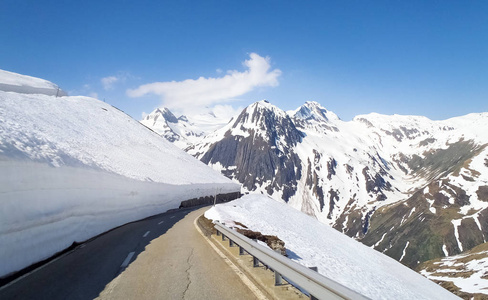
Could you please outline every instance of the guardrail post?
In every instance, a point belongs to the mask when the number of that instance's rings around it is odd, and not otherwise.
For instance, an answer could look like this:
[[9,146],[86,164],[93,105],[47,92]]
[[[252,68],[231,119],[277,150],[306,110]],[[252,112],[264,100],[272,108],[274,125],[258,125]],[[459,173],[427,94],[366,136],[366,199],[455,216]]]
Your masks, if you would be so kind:
[[280,274],[276,271],[274,271],[275,275],[275,286],[283,285],[282,284],[282,278],[281,274]]
[[243,247],[239,246],[239,255],[244,255],[245,253],[245,251]]
[[216,230],[216,235],[219,236],[221,235],[219,234],[221,234],[219,230]]
[[255,257],[253,255],[253,267],[259,267],[259,260]]
[[236,244],[232,241],[234,240],[229,239],[229,247],[234,247],[235,245]]
[[222,232],[222,241],[225,241],[225,236]]

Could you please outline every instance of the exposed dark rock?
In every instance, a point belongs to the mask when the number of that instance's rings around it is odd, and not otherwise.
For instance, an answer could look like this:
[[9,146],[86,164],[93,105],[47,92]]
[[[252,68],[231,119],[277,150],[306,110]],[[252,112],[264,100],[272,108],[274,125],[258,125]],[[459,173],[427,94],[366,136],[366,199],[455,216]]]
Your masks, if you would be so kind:
[[284,256],[288,256],[287,255],[286,253],[285,242],[280,239],[276,236],[266,235],[264,235],[260,232],[252,231],[252,230],[236,228],[235,230],[238,232],[251,239],[259,240],[266,243],[271,249],[279,253]]
[[165,108],[162,110],[159,109],[156,111],[161,113],[161,114],[167,122],[174,123],[178,123],[178,120],[170,110],[166,108]]
[[363,235],[367,233],[368,232],[370,219],[372,215],[375,211],[375,208],[374,208],[366,214],[363,224],[363,228],[362,231]]
[[368,120],[364,118],[357,118],[356,120],[361,122],[365,124],[369,127],[374,127],[374,125]]
[[311,187],[313,182],[312,181],[312,177],[311,164],[310,159],[307,159],[307,168],[306,185],[310,187]]
[[391,185],[389,182],[385,181],[383,177],[378,173],[375,174],[374,177],[371,177],[368,171],[369,171],[369,167],[365,167],[362,172],[363,176],[365,177],[366,183],[366,189],[368,193],[372,193],[377,195],[377,200],[385,200],[386,196],[384,195],[383,190],[389,190],[391,189]]
[[393,129],[393,131],[392,132],[385,130],[383,130],[386,134],[392,136],[399,142],[401,142],[402,141],[404,136],[402,132],[398,129]]
[[461,207],[466,205],[470,205],[469,197],[466,193],[466,191],[458,187],[448,183],[445,185],[447,186],[456,193],[454,195],[455,200],[455,204],[456,204]]
[[488,186],[480,186],[476,192],[479,200],[483,201],[488,202]]
[[439,207],[448,206],[450,205],[449,201],[449,197],[448,197],[442,193],[438,192],[434,193],[433,194],[434,202],[434,206]]
[[[225,169],[235,165],[235,169],[223,174],[229,177],[236,179],[240,182],[249,190],[255,190],[256,186],[268,181],[272,183],[267,186],[268,193],[272,195],[275,190],[283,190],[283,198],[286,202],[296,191],[297,182],[301,177],[301,165],[300,158],[293,150],[293,146],[300,142],[303,136],[301,132],[296,128],[290,117],[285,114],[278,114],[275,110],[264,107],[257,102],[243,111],[232,126],[250,134],[246,137],[232,134],[232,130],[228,131],[224,138],[211,146],[200,160],[207,164],[213,164],[220,163]],[[244,124],[248,124],[249,121],[256,125],[251,129],[246,129]]]
[[405,135],[408,139],[413,139],[420,135],[420,131],[414,128],[410,128],[410,129],[403,126],[400,127],[401,130]]
[[418,175],[425,178],[432,179],[440,175],[450,173],[460,169],[466,161],[473,158],[485,146],[481,147],[477,146],[473,141],[465,141],[461,140],[449,145],[448,149],[439,149],[424,153],[424,158],[417,155],[413,155],[410,160],[407,160],[408,166]]
[[332,219],[332,215],[335,204],[335,202],[339,201],[339,193],[336,191],[332,189],[330,189],[329,194],[329,212],[327,216],[328,219]]
[[311,164],[310,160],[308,160],[306,180],[306,185],[310,188],[312,192],[317,198],[319,202],[320,207],[320,211],[323,211],[323,208],[325,204],[324,201],[324,195],[323,190],[319,183],[319,178],[316,171],[312,171],[311,168]]
[[[461,250],[458,245],[451,220],[463,218],[458,213],[460,208],[469,204],[469,197],[465,191],[451,184],[446,180],[441,181],[433,181],[428,187],[430,193],[424,194],[422,189],[413,194],[407,201],[391,206],[382,207],[375,212],[371,218],[371,224],[370,229],[361,241],[365,244],[370,246],[382,241],[375,249],[381,251],[397,260],[403,255],[403,250],[409,241],[409,245],[404,258],[401,262],[412,268],[420,262],[444,256],[442,249],[444,245],[450,255],[460,254]],[[488,209],[479,212],[478,220],[481,230],[473,218],[464,218],[458,227],[459,239],[465,251],[484,242],[488,236]],[[430,205],[427,200],[434,200],[433,207],[437,209],[435,213],[430,212]],[[449,204],[449,197],[443,194],[447,192],[454,201]]]
[[177,119],[184,122],[188,122],[189,121],[187,117],[184,115],[181,116]]
[[483,237],[484,238],[483,234],[480,230],[473,218],[466,218],[461,221],[461,225],[458,227],[459,239],[463,246],[463,250],[467,250],[471,249],[476,246],[484,243]]
[[424,140],[419,143],[419,146],[427,146],[427,145],[436,141],[436,139],[432,138],[428,138]]
[[[179,207],[180,208],[184,208],[202,205],[209,204],[213,204],[215,200],[215,196],[206,196],[208,197],[203,197],[190,199],[188,200],[182,201]],[[216,203],[222,203],[231,201],[241,197],[241,195],[238,191],[237,193],[219,194],[217,196]]]
[[488,208],[483,210],[479,213],[478,221],[479,221],[482,233],[486,241],[487,239],[488,241]]
[[335,170],[337,166],[337,162],[333,157],[331,160],[327,162],[328,173],[327,177],[330,181],[331,180],[333,175],[336,175],[336,171]]

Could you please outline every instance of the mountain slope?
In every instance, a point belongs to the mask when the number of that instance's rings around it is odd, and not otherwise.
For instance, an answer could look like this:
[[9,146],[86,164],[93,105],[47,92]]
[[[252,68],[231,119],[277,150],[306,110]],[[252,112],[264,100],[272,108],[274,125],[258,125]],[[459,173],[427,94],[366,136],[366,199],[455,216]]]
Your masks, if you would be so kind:
[[474,114],[442,121],[432,121],[424,117],[370,114],[356,117],[353,121],[345,122],[315,102],[308,102],[296,110],[287,113],[262,100],[247,107],[239,117],[220,130],[205,137],[201,142],[189,148],[188,152],[244,186],[247,191],[267,193],[277,200],[285,202],[350,236],[355,237],[412,267],[423,261],[445,255],[452,255],[471,248],[486,240],[488,233],[484,223],[487,205],[486,196],[488,177],[488,134],[485,129],[488,124],[488,114]]
[[263,195],[248,195],[229,203],[217,205],[205,213],[206,218],[220,221],[230,227],[250,230],[260,232],[264,235],[273,235],[284,241],[288,257],[298,263],[308,267],[317,267],[320,274],[341,284],[371,299],[457,299],[457,297],[417,273],[394,260],[354,240],[324,224],[281,203],[276,202]]
[[195,115],[190,118],[184,115],[177,118],[168,108],[157,108],[143,119],[139,122],[162,136],[172,143],[182,149],[185,149],[201,140],[205,135],[218,129],[227,124],[228,120],[225,113],[222,115],[217,115],[212,111],[205,113],[205,112]]
[[205,134],[202,130],[198,129],[195,125],[190,123],[186,117],[182,116],[178,118],[167,108],[157,109],[140,121],[144,125],[162,136],[170,142],[183,149],[196,142]]
[[488,243],[484,243],[461,255],[452,256],[425,262],[418,267],[420,273],[454,293],[466,299],[484,299],[488,298]]
[[297,183],[301,176],[301,165],[297,155],[293,149],[302,139],[302,133],[296,129],[290,117],[279,109],[265,101],[261,101],[253,104],[242,111],[240,115],[223,128],[206,137],[195,147],[190,147],[187,151],[204,162],[222,171],[223,174],[240,182],[246,190],[251,191],[258,189],[264,190],[270,195],[287,200],[295,193]]

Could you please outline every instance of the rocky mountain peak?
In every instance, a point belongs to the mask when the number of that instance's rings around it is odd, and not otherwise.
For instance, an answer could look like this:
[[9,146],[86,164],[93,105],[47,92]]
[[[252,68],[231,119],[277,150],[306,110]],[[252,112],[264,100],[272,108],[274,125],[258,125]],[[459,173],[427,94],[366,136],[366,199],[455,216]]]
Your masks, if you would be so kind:
[[299,142],[303,134],[296,128],[294,123],[290,117],[284,111],[264,100],[253,103],[253,104],[244,109],[233,124],[231,129],[232,134],[260,137],[263,141],[281,149],[281,145],[292,146]]
[[159,108],[155,110],[156,111],[151,114],[147,116],[149,117],[151,115],[160,115],[168,122],[173,123],[177,123],[178,121],[178,120],[174,114],[167,108],[163,107],[165,108]]
[[319,103],[312,101],[308,101],[303,105],[293,112],[292,116],[296,119],[307,121],[326,122],[334,121],[340,119],[337,115],[321,106]]

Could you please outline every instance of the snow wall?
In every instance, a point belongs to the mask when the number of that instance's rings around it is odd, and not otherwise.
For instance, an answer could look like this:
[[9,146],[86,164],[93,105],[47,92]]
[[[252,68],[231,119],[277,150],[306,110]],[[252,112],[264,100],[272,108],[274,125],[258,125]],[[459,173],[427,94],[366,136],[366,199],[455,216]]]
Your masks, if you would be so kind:
[[217,189],[223,194],[240,191],[240,186],[233,183],[219,183],[174,185],[168,184],[133,180],[119,175],[87,168],[77,168],[65,166],[57,168],[41,163],[27,161],[6,159],[0,155],[0,217],[0,277],[6,276],[47,258],[71,246],[73,242],[81,242],[123,224],[148,217],[178,207],[183,200],[214,195]]

